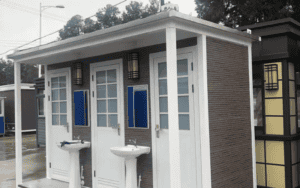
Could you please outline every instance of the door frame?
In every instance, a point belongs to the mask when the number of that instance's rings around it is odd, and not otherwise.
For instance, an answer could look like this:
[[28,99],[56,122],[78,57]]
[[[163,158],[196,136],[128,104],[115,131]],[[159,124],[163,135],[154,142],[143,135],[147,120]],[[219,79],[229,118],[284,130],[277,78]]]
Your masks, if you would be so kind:
[[[96,171],[97,163],[96,165],[97,151],[97,145],[95,145],[97,138],[95,135],[96,131],[96,127],[97,119],[96,119],[94,111],[96,111],[96,106],[92,104],[93,100],[93,93],[94,91],[94,96],[96,96],[96,88],[94,88],[94,83],[92,82],[96,82],[96,78],[95,71],[96,68],[104,67],[114,65],[118,65],[119,67],[119,74],[120,104],[120,121],[119,119],[120,127],[120,134],[122,141],[122,146],[125,146],[125,134],[124,115],[125,111],[124,104],[124,93],[123,72],[123,59],[117,59],[113,60],[105,61],[91,64],[90,65],[90,83],[91,113],[90,115],[91,119],[91,137],[92,159],[92,183],[93,187],[97,188],[97,180],[94,173]],[[122,178],[121,182],[125,187],[125,171],[124,172]],[[124,163],[124,170],[125,170],[125,162]],[[93,78],[91,77],[94,77],[94,81],[92,80]]]
[[[196,171],[197,173],[196,178],[198,187],[202,187],[201,163],[202,161],[201,157],[200,132],[200,117],[198,116],[200,108],[197,104],[199,104],[198,78],[198,63],[197,46],[188,47],[177,49],[177,56],[179,55],[191,53],[192,55],[193,70],[194,96],[194,116],[195,136],[196,158]],[[149,61],[150,83],[150,93],[151,109],[156,109],[156,103],[155,92],[155,87],[154,60],[157,58],[161,58],[166,57],[166,51],[163,52],[153,53],[149,55]],[[157,165],[156,160],[157,160],[156,137],[155,125],[156,123],[156,114],[155,110],[151,110],[151,129],[152,145],[153,179],[153,188],[157,188]]]
[[[68,116],[67,120],[69,123],[69,134],[70,138],[67,138],[72,140],[73,126],[73,121],[72,100],[72,96],[71,91],[72,93],[71,71],[71,67],[67,67],[67,68],[56,69],[52,70],[47,70],[47,73],[46,77],[47,79],[45,83],[45,97],[44,104],[46,103],[48,104],[44,107],[47,108],[46,112],[46,125],[48,128],[46,132],[46,138],[48,137],[50,142],[46,142],[46,147],[48,147],[50,152],[46,152],[46,157],[50,160],[47,162],[51,163],[51,147],[52,139],[51,135],[52,129],[52,124],[51,119],[52,121],[51,114],[51,100],[49,100],[49,97],[51,97],[51,87],[49,83],[51,80],[51,76],[60,75],[66,73],[67,73],[66,78],[67,99],[68,104],[67,105]],[[46,164],[46,167],[49,168],[49,177],[52,178],[52,170],[49,165],[51,164]]]

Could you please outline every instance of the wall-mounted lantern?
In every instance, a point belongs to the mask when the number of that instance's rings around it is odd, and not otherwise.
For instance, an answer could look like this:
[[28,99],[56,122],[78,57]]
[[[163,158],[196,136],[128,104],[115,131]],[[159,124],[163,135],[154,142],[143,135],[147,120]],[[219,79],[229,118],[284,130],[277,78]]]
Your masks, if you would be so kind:
[[82,85],[83,81],[83,77],[82,70],[83,72],[82,68],[82,64],[81,62],[77,62],[76,64],[75,62],[75,71],[74,84],[77,85]]
[[128,63],[128,79],[137,79],[139,78],[139,74],[138,59],[138,53],[131,53],[129,54]]
[[278,65],[276,64],[268,64],[270,65],[266,65],[264,66],[265,76],[265,89],[268,90],[277,90],[278,88]]

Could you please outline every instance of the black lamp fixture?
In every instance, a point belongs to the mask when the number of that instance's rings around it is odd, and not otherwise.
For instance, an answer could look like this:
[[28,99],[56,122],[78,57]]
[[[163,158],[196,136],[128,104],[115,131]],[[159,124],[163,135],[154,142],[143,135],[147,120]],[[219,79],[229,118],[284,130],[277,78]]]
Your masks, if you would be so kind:
[[75,62],[75,71],[74,84],[77,85],[82,85],[83,82],[82,78],[83,80],[82,68],[82,64],[81,62],[77,62],[76,64]]
[[276,64],[268,64],[270,65],[265,65],[265,89],[268,90],[277,90],[278,88],[278,65]]
[[139,78],[139,74],[138,59],[138,53],[134,52],[135,53],[131,53],[129,54],[128,63],[128,79],[137,79]]

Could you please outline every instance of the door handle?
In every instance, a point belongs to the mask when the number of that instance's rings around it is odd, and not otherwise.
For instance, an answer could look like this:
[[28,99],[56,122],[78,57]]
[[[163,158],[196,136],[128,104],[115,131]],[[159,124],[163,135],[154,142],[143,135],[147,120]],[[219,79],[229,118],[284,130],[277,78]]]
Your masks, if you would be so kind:
[[158,124],[157,123],[155,129],[156,133],[156,137],[159,138],[160,125]]
[[120,135],[120,124],[118,122],[117,126],[112,126],[112,129],[117,129],[118,131],[118,135]]

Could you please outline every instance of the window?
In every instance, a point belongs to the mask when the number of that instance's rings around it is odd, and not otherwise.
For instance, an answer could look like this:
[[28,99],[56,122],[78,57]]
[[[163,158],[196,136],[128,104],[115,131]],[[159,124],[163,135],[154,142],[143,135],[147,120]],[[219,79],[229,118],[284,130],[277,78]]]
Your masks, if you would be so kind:
[[88,113],[89,111],[88,98],[89,94],[88,90],[80,90],[78,91],[74,91],[74,96],[75,114],[75,125],[78,126],[89,126],[89,117]]
[[129,123],[128,127],[133,128],[148,128],[148,85],[138,85],[134,86],[128,86],[128,123]]
[[40,117],[44,117],[44,90],[38,90],[37,101],[37,106],[38,116]]
[[[253,81],[253,91],[254,115],[254,125],[257,126],[263,126],[263,89],[263,83],[262,74],[259,74],[257,71],[256,73],[254,68]],[[259,69],[258,70],[259,72]]]

